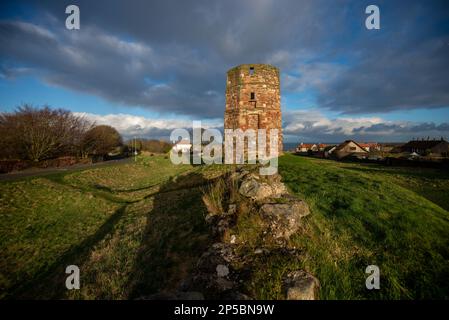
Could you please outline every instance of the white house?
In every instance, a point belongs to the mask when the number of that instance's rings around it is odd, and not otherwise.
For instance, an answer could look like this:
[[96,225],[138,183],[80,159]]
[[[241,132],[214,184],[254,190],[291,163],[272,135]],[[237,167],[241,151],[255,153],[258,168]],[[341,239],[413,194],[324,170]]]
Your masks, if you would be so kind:
[[173,150],[176,152],[182,151],[183,152],[190,152],[192,145],[189,141],[185,140],[181,140],[181,141],[176,142],[174,146],[173,145]]
[[297,152],[299,152],[304,153],[310,151],[308,150],[314,151],[318,151],[319,149],[317,145],[315,144],[301,143],[297,146],[296,151]]

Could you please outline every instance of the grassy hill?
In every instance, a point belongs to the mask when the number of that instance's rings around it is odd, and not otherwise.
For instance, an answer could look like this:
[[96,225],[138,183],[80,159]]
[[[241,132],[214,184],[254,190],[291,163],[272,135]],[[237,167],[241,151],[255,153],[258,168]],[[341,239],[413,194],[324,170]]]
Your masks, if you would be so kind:
[[[391,168],[374,165],[345,163],[286,155],[280,159],[280,172],[289,188],[309,203],[313,213],[309,218],[305,227],[306,232],[295,239],[296,244],[304,248],[309,257],[304,263],[305,267],[314,273],[322,283],[321,299],[347,299],[378,298],[386,299],[421,298],[449,298],[449,212],[447,211],[449,202],[449,173],[437,170],[413,168]],[[365,267],[372,264],[379,266],[381,274],[381,289],[371,291],[365,290]]]
[[[0,298],[28,298],[119,299],[134,298],[174,288],[193,267],[198,257],[211,243],[204,220],[205,208],[201,200],[203,186],[228,168],[224,166],[175,166],[162,156],[142,156],[134,163],[44,176],[0,183]],[[428,169],[409,169],[387,168],[373,165],[349,164],[285,155],[280,160],[280,171],[288,187],[311,205],[312,213],[306,220],[303,233],[292,238],[290,246],[301,248],[305,254],[304,259],[293,261],[275,257],[268,261],[261,261],[260,273],[255,273],[253,292],[260,298],[279,298],[279,279],[287,269],[301,267],[308,269],[321,280],[321,299],[390,298],[449,298],[449,215],[448,211],[449,177],[447,173]],[[65,267],[70,264],[79,265],[81,273],[81,290],[67,291],[64,286]],[[371,264],[379,265],[381,272],[381,291],[365,290],[365,267]],[[249,218],[246,225],[249,229],[252,223]]]
[[[13,182],[1,182],[0,187],[0,253],[0,296],[6,298],[85,298],[123,299],[168,288],[192,266],[207,243],[207,230],[204,224],[204,211],[199,188],[207,177],[209,168],[194,167],[186,165],[176,166],[163,156],[153,157],[141,157],[137,163],[81,171],[67,174],[61,173],[38,178],[31,178]],[[64,287],[65,267],[71,264],[79,265],[81,275],[81,290],[68,292]]]

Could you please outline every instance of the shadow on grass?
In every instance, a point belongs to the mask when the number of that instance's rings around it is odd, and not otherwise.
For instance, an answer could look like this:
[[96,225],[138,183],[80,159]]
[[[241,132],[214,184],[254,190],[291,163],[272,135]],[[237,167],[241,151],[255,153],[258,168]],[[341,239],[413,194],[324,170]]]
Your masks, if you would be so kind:
[[[196,261],[210,243],[207,227],[204,218],[206,210],[202,200],[201,188],[211,182],[200,173],[193,172],[173,177],[161,185],[157,193],[148,195],[144,198],[151,198],[153,204],[152,209],[147,215],[145,230],[134,260],[129,261],[133,266],[125,289],[127,297],[131,299],[149,295],[158,292],[170,291],[176,287],[195,265]],[[115,230],[125,216],[129,204],[134,202],[113,201],[120,206],[91,236],[84,239],[59,256],[54,262],[42,267],[37,271],[23,277],[20,282],[11,288],[5,299],[62,299],[69,298],[64,284],[67,276],[64,269],[69,265],[76,265],[82,268],[83,264],[90,259],[90,255],[95,246]],[[94,192],[91,188],[84,188],[68,185],[61,174],[51,180],[56,183],[72,187],[82,192],[90,192],[99,196],[103,195],[110,200],[115,197],[104,190]],[[83,279],[83,273],[81,269],[81,286]]]
[[167,293],[176,289],[180,283],[189,273],[195,265],[200,255],[205,251],[211,240],[210,240],[204,218],[207,211],[203,203],[200,187],[205,185],[209,182],[201,174],[193,172],[170,180],[162,185],[159,193],[154,195],[153,210],[149,212],[143,238],[134,265],[128,285],[129,298],[133,299],[150,295],[156,293]]
[[69,173],[59,173],[61,174],[49,175],[44,178],[53,182],[79,191],[85,193],[90,193],[94,194],[99,197],[104,199],[115,203],[124,205],[132,203],[132,201],[127,201],[118,197],[108,188],[97,185],[93,186],[81,186],[72,184],[68,181],[64,179]]
[[67,274],[65,274],[65,268],[70,265],[75,265],[80,266],[87,258],[92,248],[106,236],[113,231],[115,225],[123,215],[126,208],[126,204],[115,211],[95,233],[67,251],[62,255],[51,265],[42,267],[39,271],[30,276],[30,279],[24,279],[17,285],[11,288],[11,294],[5,298],[8,299],[57,299],[62,298],[67,290],[64,285]]

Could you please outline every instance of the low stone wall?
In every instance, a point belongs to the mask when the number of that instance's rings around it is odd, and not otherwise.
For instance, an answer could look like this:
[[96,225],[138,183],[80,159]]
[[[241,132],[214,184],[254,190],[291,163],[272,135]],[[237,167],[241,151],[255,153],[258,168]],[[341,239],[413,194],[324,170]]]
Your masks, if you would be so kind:
[[[219,213],[212,209],[205,218],[215,242],[199,259],[194,271],[181,285],[178,292],[164,297],[170,299],[250,299],[254,299],[245,290],[245,282],[249,281],[248,274],[253,270],[260,267],[259,259],[269,259],[272,255],[288,256],[294,259],[301,259],[301,251],[288,247],[287,242],[294,233],[300,232],[301,220],[310,214],[309,206],[303,201],[290,194],[278,175],[268,176],[260,176],[257,170],[248,170],[243,167],[226,176],[226,186],[234,186],[235,190],[224,190],[225,193],[237,193],[237,201],[227,203],[226,209]],[[282,290],[285,299],[298,300],[312,300],[318,298],[319,282],[314,276],[304,270],[294,270],[286,274],[282,283]],[[258,215],[258,221],[261,221],[261,240],[256,251],[228,231],[236,224],[242,209],[245,208],[247,214]],[[155,295],[149,298],[159,299],[161,295]]]

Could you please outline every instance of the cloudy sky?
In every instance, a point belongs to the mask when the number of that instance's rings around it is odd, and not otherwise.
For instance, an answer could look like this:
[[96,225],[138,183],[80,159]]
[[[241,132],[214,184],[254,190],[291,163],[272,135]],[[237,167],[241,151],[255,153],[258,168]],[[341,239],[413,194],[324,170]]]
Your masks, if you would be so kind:
[[[167,138],[172,129],[191,126],[191,120],[200,120],[209,127],[223,127],[224,102],[226,71],[236,65],[247,63],[270,63],[280,68],[284,135],[286,142],[336,142],[349,138],[361,141],[405,141],[414,137],[449,137],[449,1],[394,1],[240,0],[154,1],[150,0],[114,1],[63,1],[4,1],[0,1],[0,112],[9,112],[22,103],[65,108],[87,116],[98,123],[112,124],[126,137],[133,136]],[[381,30],[365,29],[365,9],[370,3],[380,7]],[[67,30],[65,9],[68,4],[78,4],[81,14],[81,30]]]

